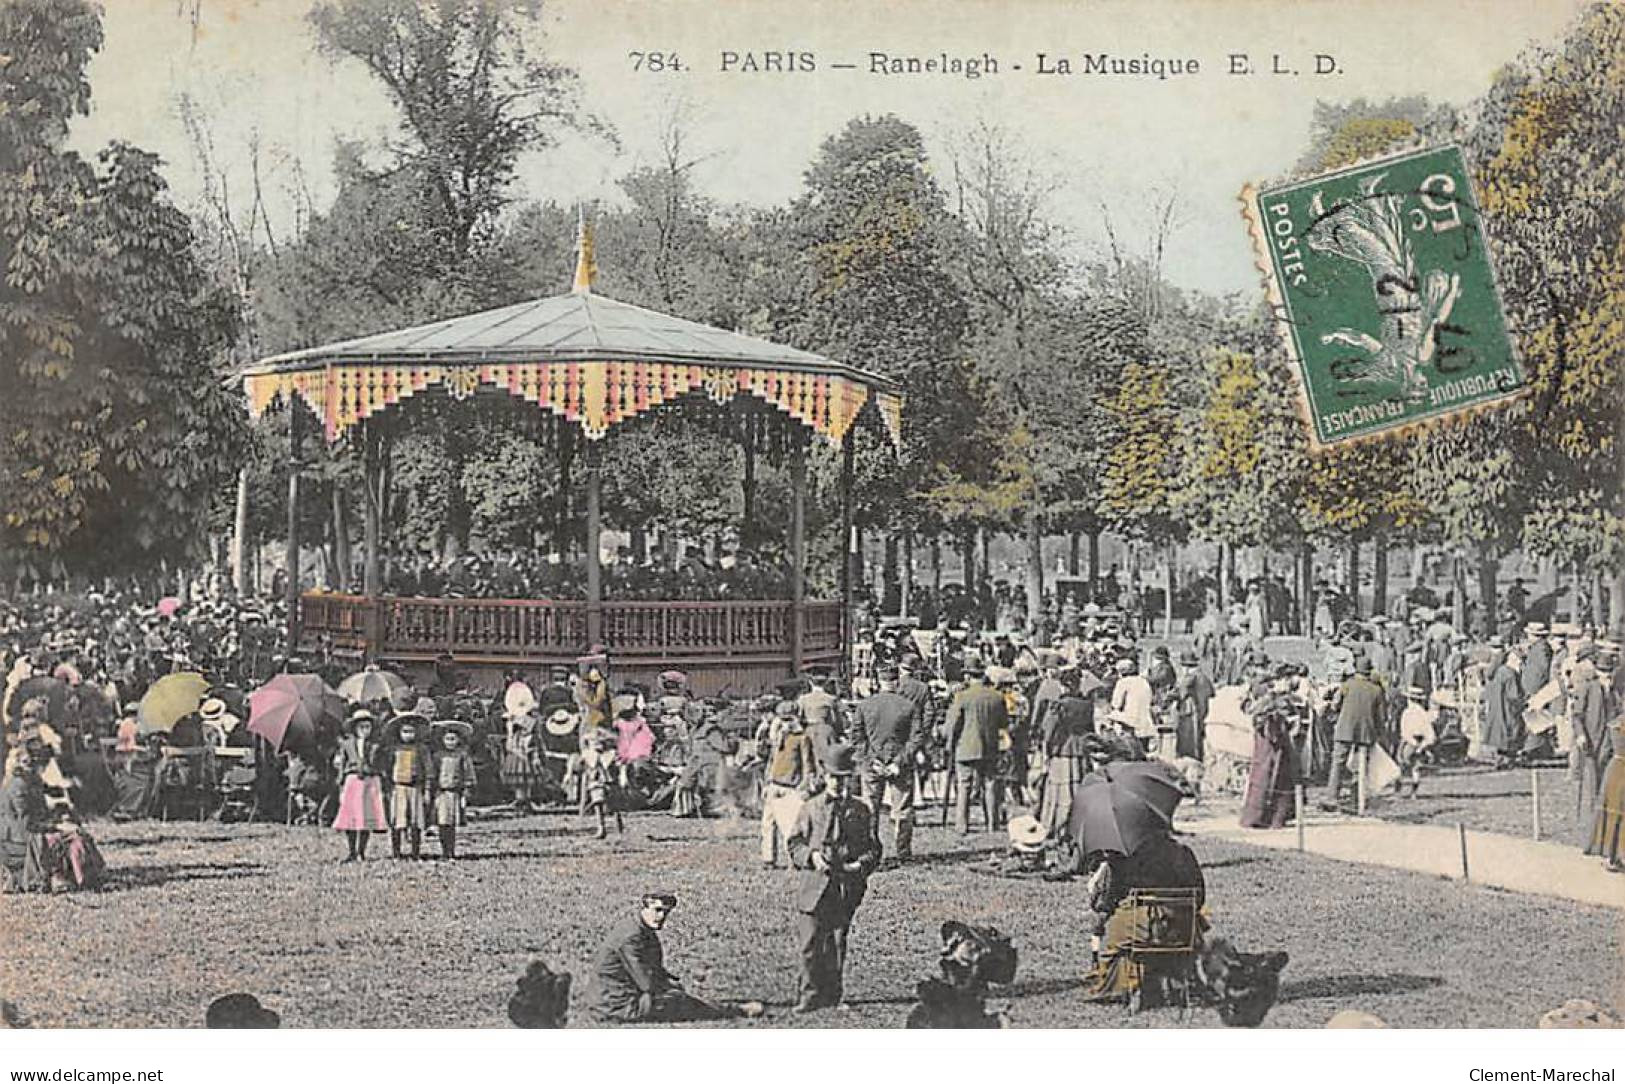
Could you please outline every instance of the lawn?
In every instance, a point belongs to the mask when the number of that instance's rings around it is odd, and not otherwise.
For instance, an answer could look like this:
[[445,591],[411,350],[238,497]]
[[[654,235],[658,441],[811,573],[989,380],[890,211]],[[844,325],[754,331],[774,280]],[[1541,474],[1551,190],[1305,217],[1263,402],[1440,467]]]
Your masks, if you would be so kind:
[[[1181,1023],[1173,1010],[1130,1017],[1122,1007],[1084,1004],[1077,995],[1086,949],[1079,927],[1081,886],[999,876],[994,836],[974,836],[969,844],[935,826],[931,809],[914,865],[877,875],[851,936],[848,990],[854,1009],[792,1017],[796,954],[791,932],[793,874],[756,865],[754,823],[635,815],[624,838],[597,842],[574,817],[551,815],[488,818],[468,830],[466,861],[393,862],[381,837],[366,865],[341,865],[342,837],[328,830],[265,825],[165,824],[98,825],[114,884],[97,894],[0,897],[0,991],[39,1026],[196,1026],[211,998],[237,989],[253,992],[296,1027],[506,1026],[504,1001],[527,961],[537,955],[578,975],[572,1022],[584,1024],[585,967],[600,936],[646,887],[669,887],[682,897],[665,937],[669,965],[695,991],[720,1000],[765,1000],[769,1018],[740,1026],[898,1026],[911,1003],[912,982],[934,967],[937,926],[949,917],[996,924],[1013,936],[1022,957],[1017,982],[1002,998],[1013,1026],[1166,1026]],[[1291,955],[1279,1003],[1265,1026],[1315,1027],[1340,1008],[1364,1008],[1404,1026],[1526,1026],[1570,996],[1622,1001],[1620,914],[1308,856],[1198,840],[1217,928],[1247,950],[1286,949]],[[1186,1023],[1217,1027],[1215,1014],[1202,1010]]]
[[[1410,823],[1463,824],[1469,829],[1532,838],[1532,793],[1535,786],[1529,769],[1494,770],[1479,766],[1445,771],[1425,776],[1417,800],[1388,797],[1372,804],[1371,814],[1388,819]],[[1565,767],[1538,769],[1542,840],[1582,847],[1592,831],[1594,811],[1589,784],[1577,811],[1577,782]]]

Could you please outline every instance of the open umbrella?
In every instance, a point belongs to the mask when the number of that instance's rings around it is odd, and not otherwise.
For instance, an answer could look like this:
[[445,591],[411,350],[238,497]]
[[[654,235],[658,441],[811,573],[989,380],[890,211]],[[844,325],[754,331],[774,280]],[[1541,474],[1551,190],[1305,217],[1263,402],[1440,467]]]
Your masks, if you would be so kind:
[[314,745],[317,734],[323,729],[341,722],[345,712],[345,702],[317,676],[306,674],[279,674],[249,696],[250,714],[248,729],[272,743],[279,751],[288,748],[307,749]]
[[43,699],[46,703],[46,721],[52,723],[60,722],[64,716],[69,689],[66,683],[57,678],[41,675],[37,675],[24,680],[17,685],[6,705],[8,722],[14,726],[20,718],[24,704],[34,699]]
[[362,671],[351,675],[343,680],[337,688],[337,694],[354,705],[378,700],[393,701],[397,695],[407,690],[409,684],[397,674],[369,665]]
[[173,616],[181,607],[181,598],[169,596],[158,600],[155,609],[158,614],[165,617]]
[[1145,761],[1114,761],[1105,766],[1104,773],[1110,782],[1123,787],[1142,798],[1157,811],[1171,824],[1174,812],[1185,796],[1184,778],[1170,765],[1163,761],[1149,760]]
[[156,731],[170,732],[181,718],[198,710],[210,687],[208,682],[200,673],[184,671],[163,676],[150,686],[138,705],[138,733],[144,736]]
[[1075,790],[1070,821],[1071,833],[1085,853],[1103,851],[1129,856],[1150,840],[1168,835],[1170,831],[1166,818],[1146,800],[1123,785],[1111,782],[1100,776],[1090,776]]

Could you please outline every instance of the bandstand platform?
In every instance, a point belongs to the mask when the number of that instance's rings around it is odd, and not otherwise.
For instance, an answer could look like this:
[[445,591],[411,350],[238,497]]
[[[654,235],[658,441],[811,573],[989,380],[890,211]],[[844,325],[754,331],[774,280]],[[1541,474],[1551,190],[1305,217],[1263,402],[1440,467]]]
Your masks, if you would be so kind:
[[701,696],[760,694],[808,668],[839,665],[842,641],[840,602],[807,600],[798,606],[789,600],[690,601],[604,601],[595,608],[584,601],[396,597],[307,592],[300,597],[301,652],[376,663],[419,678],[448,656],[479,686],[494,690],[508,670],[537,671],[552,665],[571,665],[594,641],[607,647],[614,680],[654,686],[656,674],[672,668],[688,673],[691,692]]

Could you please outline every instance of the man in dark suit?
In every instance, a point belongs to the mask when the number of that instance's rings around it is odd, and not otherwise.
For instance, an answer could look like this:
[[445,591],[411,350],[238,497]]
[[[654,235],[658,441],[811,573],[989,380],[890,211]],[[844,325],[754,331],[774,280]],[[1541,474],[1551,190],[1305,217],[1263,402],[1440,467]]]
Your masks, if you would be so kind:
[[988,830],[996,830],[999,822],[1000,791],[997,770],[1001,733],[1008,730],[1010,723],[1005,698],[987,683],[985,669],[980,662],[969,662],[966,668],[967,686],[957,694],[947,710],[946,723],[958,790],[956,798],[956,826],[961,835],[969,834],[969,811],[972,792],[981,781]]
[[674,893],[653,892],[642,896],[640,911],[615,925],[595,953],[589,999],[597,1015],[606,1021],[625,1023],[718,1019],[746,1014],[749,1010],[711,1004],[684,991],[678,979],[665,969],[659,933],[677,903]]
[[856,767],[855,753],[849,745],[835,746],[824,766],[824,790],[805,802],[787,846],[794,865],[800,872],[796,898],[797,914],[796,930],[802,968],[796,1012],[807,1012],[841,1003],[848,930],[857,908],[864,898],[868,878],[878,865],[882,852],[868,807],[850,795],[850,783]]
[[865,796],[869,801],[878,834],[882,801],[889,802],[896,836],[895,855],[900,862],[911,856],[915,795],[915,756],[921,746],[924,733],[915,705],[898,691],[898,671],[891,666],[878,671],[879,691],[858,704],[855,713],[854,741],[862,763]]
[[1369,655],[1362,655],[1356,666],[1356,672],[1347,679],[1339,691],[1341,705],[1333,738],[1333,754],[1326,797],[1321,803],[1321,808],[1330,811],[1338,811],[1343,773],[1351,751],[1368,749],[1374,743],[1384,723],[1386,698],[1383,688],[1372,677],[1373,663]]

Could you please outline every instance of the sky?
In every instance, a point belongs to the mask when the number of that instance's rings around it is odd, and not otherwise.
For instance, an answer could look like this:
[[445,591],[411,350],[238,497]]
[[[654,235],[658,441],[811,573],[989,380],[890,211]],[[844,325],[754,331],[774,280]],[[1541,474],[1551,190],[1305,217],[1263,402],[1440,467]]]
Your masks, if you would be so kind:
[[[1050,191],[1048,211],[1080,258],[1099,253],[1106,215],[1126,248],[1145,245],[1160,195],[1177,192],[1177,211],[1162,270],[1177,286],[1224,293],[1261,289],[1237,197],[1244,184],[1284,176],[1306,145],[1315,102],[1416,94],[1464,106],[1484,92],[1495,72],[1532,43],[1555,43],[1578,13],[1574,0],[1310,0],[1291,4],[1261,0],[867,0],[554,0],[545,7],[538,40],[550,57],[578,69],[585,109],[615,128],[620,146],[568,133],[558,146],[522,160],[518,195],[567,203],[617,199],[616,177],[658,159],[662,126],[675,111],[684,116],[697,187],[724,203],[773,204],[793,198],[821,142],[857,115],[895,113],[924,132],[938,178],[951,183],[949,148],[979,121],[1004,128],[1016,156]],[[179,204],[198,207],[206,182],[177,103],[189,97],[208,130],[214,159],[239,217],[246,217],[251,149],[256,143],[270,223],[284,237],[294,228],[301,189],[318,209],[331,202],[333,148],[339,140],[381,141],[397,127],[392,105],[359,64],[320,54],[305,20],[309,0],[104,0],[106,42],[91,68],[92,113],[74,126],[73,145],[89,153],[116,137],[159,153]],[[876,53],[896,61],[994,57],[998,74],[881,74],[870,70]],[[1091,74],[1083,58],[1098,55],[1143,61],[1197,61],[1195,75]],[[768,53],[810,54],[814,71],[765,71]],[[680,58],[681,71],[635,70],[633,54],[658,52]],[[1332,74],[1313,75],[1316,53],[1331,57]]]

